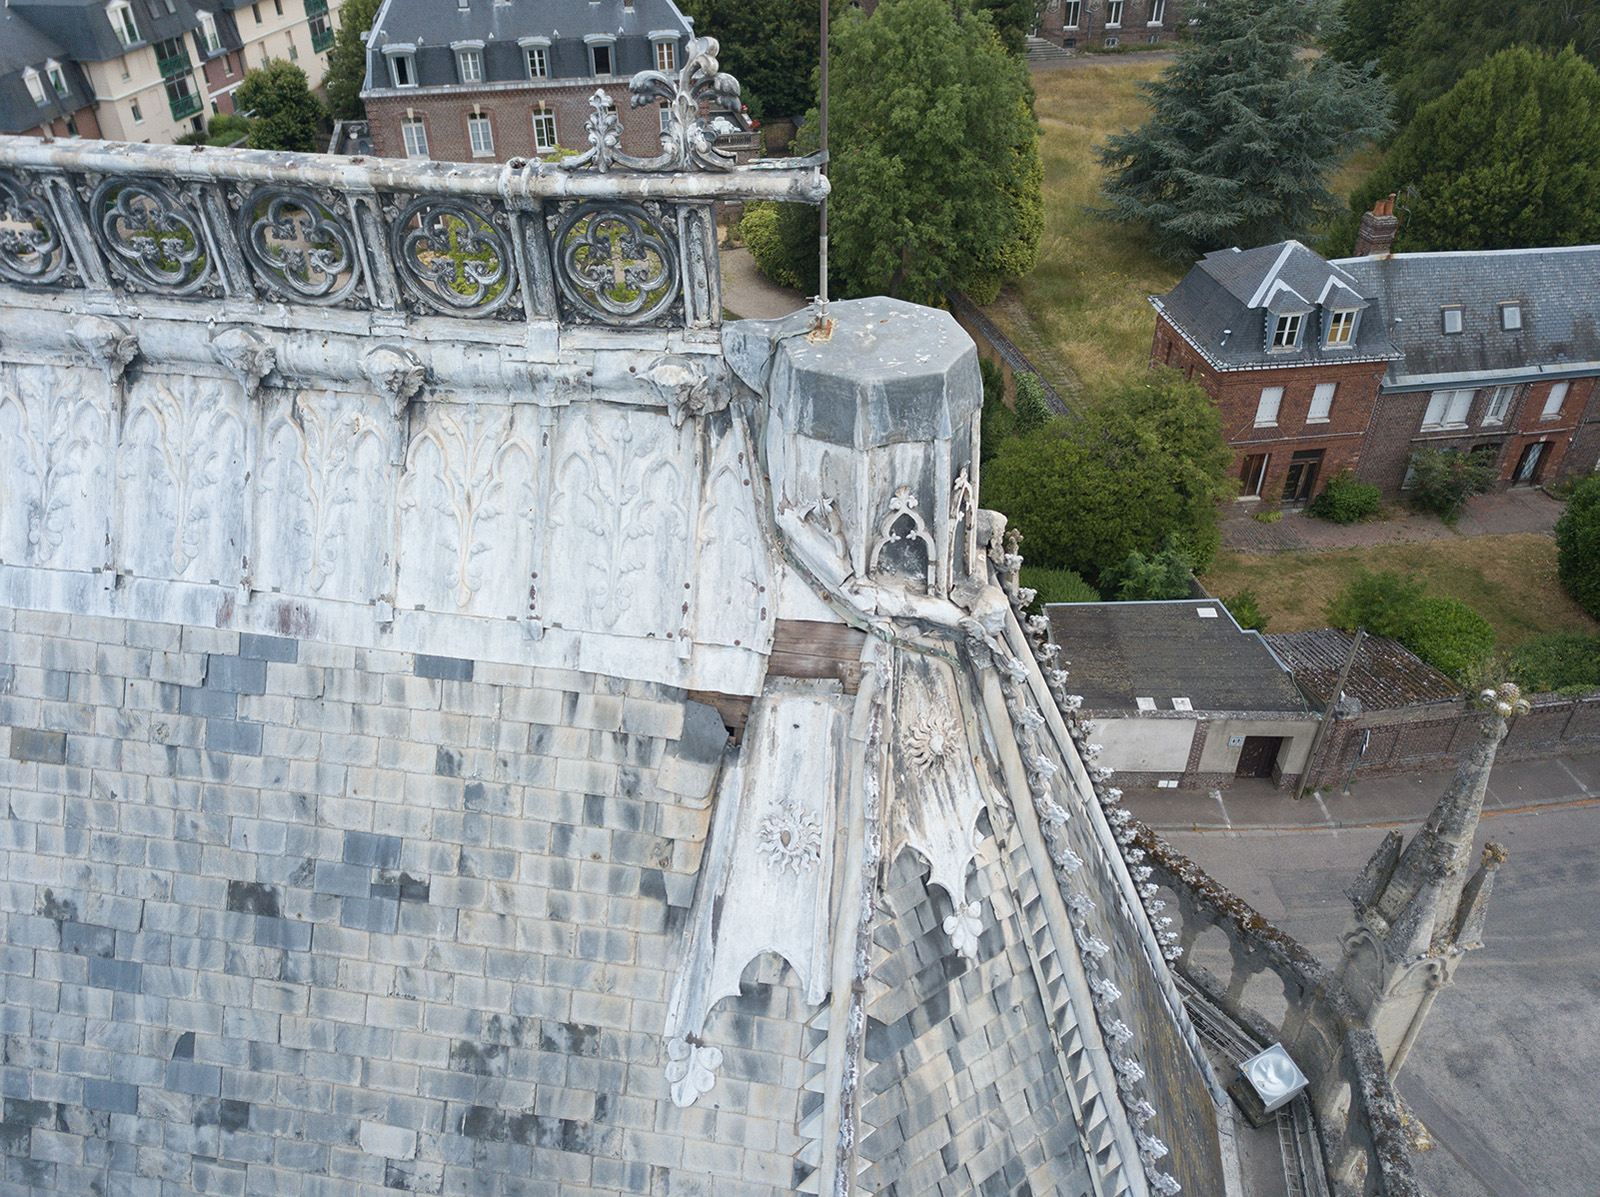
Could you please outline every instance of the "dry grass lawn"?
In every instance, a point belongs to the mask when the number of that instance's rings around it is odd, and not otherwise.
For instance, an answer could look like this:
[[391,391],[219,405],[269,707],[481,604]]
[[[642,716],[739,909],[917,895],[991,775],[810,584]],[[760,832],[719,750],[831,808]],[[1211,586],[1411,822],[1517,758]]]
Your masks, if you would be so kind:
[[1388,570],[1424,581],[1432,594],[1459,599],[1483,615],[1493,625],[1500,649],[1510,649],[1537,635],[1551,631],[1600,632],[1600,626],[1563,592],[1556,577],[1554,541],[1540,532],[1509,535],[1467,537],[1425,543],[1346,550],[1261,556],[1221,551],[1203,581],[1212,594],[1228,599],[1247,587],[1255,591],[1270,632],[1295,631],[1326,626],[1322,608],[1359,569]]
[[[1132,55],[1108,58],[1105,65],[1036,72],[1033,76],[1041,135],[1046,223],[1037,268],[1014,287],[1033,325],[1080,380],[1088,383],[1145,369],[1154,330],[1154,313],[1146,297],[1172,289],[1188,265],[1156,258],[1141,230],[1101,218],[1084,209],[1098,206],[1102,171],[1092,150],[1110,134],[1142,124],[1149,111],[1137,85],[1155,79],[1166,64]],[[1377,151],[1366,151],[1354,157],[1330,179],[1330,189],[1342,199],[1377,166]],[[991,312],[1004,325],[1005,315]]]

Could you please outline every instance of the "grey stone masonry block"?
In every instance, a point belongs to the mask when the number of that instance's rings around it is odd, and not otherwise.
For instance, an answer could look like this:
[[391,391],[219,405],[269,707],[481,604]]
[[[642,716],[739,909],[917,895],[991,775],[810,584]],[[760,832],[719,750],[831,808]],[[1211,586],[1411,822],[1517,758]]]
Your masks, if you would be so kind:
[[391,934],[396,931],[399,908],[398,900],[386,898],[352,898],[343,899],[340,921],[341,926],[349,929]]
[[346,864],[364,865],[389,870],[398,869],[403,843],[401,837],[348,830],[345,835],[343,854],[343,859]]
[[711,764],[719,759],[729,736],[721,715],[714,707],[699,702],[687,702],[685,706],[683,733],[677,747],[677,755],[683,760],[698,764]]
[[296,639],[248,633],[241,633],[239,654],[242,658],[285,663],[297,663],[299,654],[299,643]]
[[234,913],[255,914],[271,918],[279,918],[281,909],[279,891],[272,886],[236,880],[227,882],[227,909]]
[[144,967],[136,962],[97,958],[90,958],[88,980],[90,986],[133,993],[141,992],[143,984],[142,972]]
[[105,1080],[85,1079],[83,1091],[83,1105],[89,1109],[107,1111],[120,1114],[134,1114],[138,1109],[138,1089],[136,1085]]
[[235,719],[237,714],[238,694],[232,691],[207,689],[184,685],[181,690],[179,708],[180,713],[211,718]]
[[248,755],[260,755],[262,742],[262,724],[218,718],[207,718],[206,723],[206,748],[212,752],[233,753]]
[[315,893],[336,895],[343,897],[368,897],[371,883],[371,866],[348,864],[319,859],[315,864],[314,887]]
[[312,935],[312,924],[283,918],[257,918],[253,939],[256,946],[283,949],[291,951],[309,951]]
[[205,685],[209,689],[259,695],[265,692],[266,672],[266,660],[260,659],[224,656],[213,653],[208,655]]
[[115,954],[115,932],[112,928],[79,922],[63,922],[61,929],[61,951],[92,957],[109,958]]
[[166,1087],[172,1091],[200,1096],[219,1097],[221,1089],[221,1066],[196,1063],[192,1060],[174,1059],[168,1062],[166,1070]]
[[419,677],[469,682],[473,680],[474,664],[473,660],[424,654],[415,655],[414,673]]
[[28,728],[12,727],[11,732],[10,757],[16,760],[52,764],[64,764],[66,760],[66,734],[62,732],[51,732]]

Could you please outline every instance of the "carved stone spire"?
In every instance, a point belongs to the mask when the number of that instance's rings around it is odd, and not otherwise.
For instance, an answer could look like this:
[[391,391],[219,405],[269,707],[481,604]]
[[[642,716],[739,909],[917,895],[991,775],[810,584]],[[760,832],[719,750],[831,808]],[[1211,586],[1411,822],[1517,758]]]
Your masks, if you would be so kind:
[[1507,718],[1529,709],[1516,686],[1507,684],[1478,695],[1487,710],[1480,737],[1418,832],[1403,849],[1399,833],[1389,833],[1347,891],[1354,905],[1355,922],[1345,936],[1341,979],[1363,1010],[1393,1074],[1404,1060],[1439,989],[1450,983],[1464,953],[1482,946],[1481,935],[1494,872],[1506,857],[1499,845],[1487,845],[1482,863],[1468,880],[1470,860],[1490,774],[1499,744],[1507,733]]

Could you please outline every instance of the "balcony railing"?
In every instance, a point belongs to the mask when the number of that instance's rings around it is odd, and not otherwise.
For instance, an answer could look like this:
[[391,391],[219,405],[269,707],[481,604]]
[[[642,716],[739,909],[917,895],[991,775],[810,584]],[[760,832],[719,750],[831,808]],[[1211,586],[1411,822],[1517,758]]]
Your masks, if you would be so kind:
[[194,68],[187,49],[183,49],[178,53],[163,57],[158,55],[157,62],[159,73],[163,79],[169,79],[175,76],[187,73]]
[[335,31],[330,28],[326,28],[321,31],[313,31],[311,35],[311,41],[314,52],[323,52],[330,48],[335,40]]
[[172,115],[175,120],[181,120],[199,113],[202,107],[202,100],[198,93],[192,93],[186,96],[176,97],[169,97]]
[[[48,142],[33,138],[0,138],[0,230],[0,283],[67,292],[75,288],[125,295],[143,307],[153,298],[194,302],[194,319],[212,314],[217,300],[306,306],[301,322],[322,320],[309,309],[349,308],[386,323],[441,316],[472,321],[714,330],[722,322],[714,208],[717,201],[774,200],[817,203],[828,190],[820,158],[773,160],[737,166],[692,115],[663,134],[663,154],[647,160],[616,150],[617,117],[609,99],[599,91],[591,99],[591,151],[553,163],[515,159],[503,166],[426,163],[189,147]],[[711,85],[716,61],[701,47],[703,62],[684,70],[685,101],[673,110],[698,114],[697,88]],[[652,104],[669,83],[649,71],[634,81]],[[197,95],[171,101],[175,117],[200,111]]]

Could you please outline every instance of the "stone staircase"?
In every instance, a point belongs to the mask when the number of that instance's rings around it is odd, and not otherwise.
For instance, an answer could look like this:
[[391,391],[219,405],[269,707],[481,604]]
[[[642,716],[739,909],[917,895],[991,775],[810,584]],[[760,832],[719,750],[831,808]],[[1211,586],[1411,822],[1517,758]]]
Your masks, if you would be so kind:
[[1055,65],[1071,60],[1077,56],[1075,51],[1068,50],[1041,37],[1031,36],[1026,38],[1025,60],[1030,68]]

